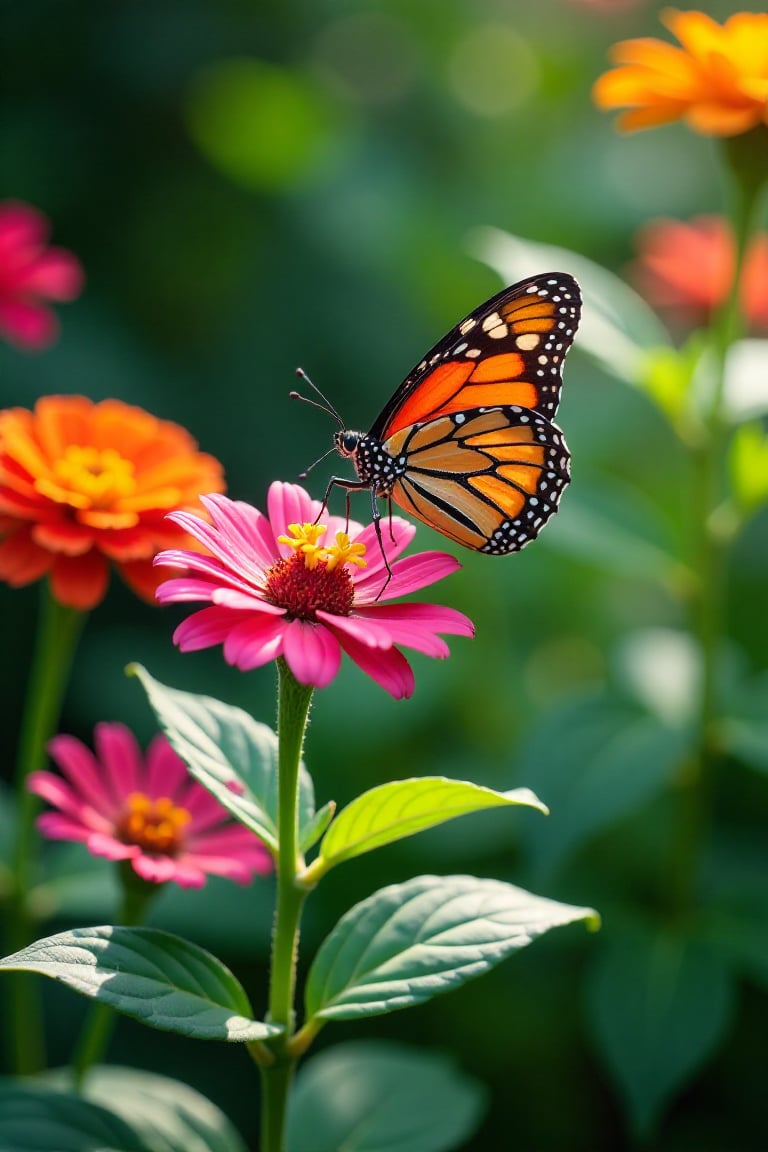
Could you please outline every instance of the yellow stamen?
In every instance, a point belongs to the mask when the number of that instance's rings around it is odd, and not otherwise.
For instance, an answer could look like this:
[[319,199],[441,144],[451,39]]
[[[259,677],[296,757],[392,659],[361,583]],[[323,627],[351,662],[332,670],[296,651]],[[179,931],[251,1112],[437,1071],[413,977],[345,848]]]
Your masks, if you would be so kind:
[[77,509],[110,509],[119,501],[134,494],[136,487],[134,464],[120,455],[114,448],[99,449],[91,445],[70,445],[59,459],[54,461],[49,475],[36,478],[35,487],[40,493],[59,503],[66,503]]
[[339,565],[353,564],[361,568],[367,567],[367,562],[362,558],[366,551],[366,545],[356,542],[351,544],[347,533],[339,531],[336,535],[336,543],[324,549],[326,563],[328,571],[332,571]]
[[291,536],[282,535],[278,537],[278,542],[287,545],[303,555],[306,567],[311,570],[315,568],[319,559],[324,559],[325,550],[316,543],[324,535],[327,529],[326,525],[311,523],[306,523],[302,525],[295,523],[288,526]]
[[153,800],[143,793],[135,792],[128,796],[123,816],[118,830],[126,842],[139,845],[149,851],[168,854],[178,850],[183,843],[183,830],[191,818],[190,811],[176,806],[171,798],[166,796]]

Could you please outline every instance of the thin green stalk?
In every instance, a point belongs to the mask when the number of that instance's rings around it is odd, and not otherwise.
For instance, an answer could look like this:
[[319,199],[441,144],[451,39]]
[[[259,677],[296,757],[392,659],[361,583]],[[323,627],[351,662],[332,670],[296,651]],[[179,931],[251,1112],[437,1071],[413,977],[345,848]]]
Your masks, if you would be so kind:
[[[86,1074],[92,1066],[102,1060],[112,1035],[116,1019],[115,1010],[103,1002],[97,1002],[91,1006],[77,1041],[71,1062],[75,1091],[81,1091]],[[122,906],[116,922],[123,926],[136,926],[144,922],[148,905],[158,889],[157,885],[143,880],[133,870],[129,861],[123,861],[118,867],[123,889]]]
[[720,489],[727,431],[723,411],[728,355],[733,344],[742,332],[740,296],[743,266],[760,207],[762,183],[741,178],[735,173],[731,222],[735,240],[735,263],[729,293],[713,323],[710,338],[713,360],[713,380],[704,438],[695,453],[693,479],[695,497],[692,517],[695,535],[694,551],[699,590],[695,610],[694,630],[700,653],[700,682],[694,753],[683,782],[682,812],[671,876],[673,903],[676,913],[685,915],[690,908],[701,850],[711,817],[714,763],[716,759],[717,683],[719,648],[724,634],[727,596],[726,579],[726,545],[715,526],[713,514],[721,501]]
[[[31,926],[27,901],[36,866],[37,848],[34,821],[38,808],[38,799],[26,789],[26,781],[30,773],[45,767],[47,742],[56,731],[74,653],[85,616],[80,611],[61,605],[51,595],[46,584],[42,584],[37,636],[25,705],[22,713],[15,781],[18,809],[11,895],[7,932],[7,951],[14,952],[25,946],[31,940]],[[31,1074],[44,1067],[44,1049],[42,1015],[37,981],[24,974],[9,976],[8,1044],[10,1067],[19,1074]]]
[[298,833],[299,764],[313,689],[297,682],[283,660],[278,660],[278,815],[279,849],[276,871],[277,888],[275,921],[272,945],[268,1018],[271,1023],[285,1026],[284,1034],[269,1045],[275,1056],[274,1064],[260,1067],[262,1087],[261,1152],[283,1152],[284,1130],[288,1096],[296,1059],[287,1047],[295,1028],[294,1000],[300,916],[307,889],[297,883],[297,876],[305,865],[299,850]]

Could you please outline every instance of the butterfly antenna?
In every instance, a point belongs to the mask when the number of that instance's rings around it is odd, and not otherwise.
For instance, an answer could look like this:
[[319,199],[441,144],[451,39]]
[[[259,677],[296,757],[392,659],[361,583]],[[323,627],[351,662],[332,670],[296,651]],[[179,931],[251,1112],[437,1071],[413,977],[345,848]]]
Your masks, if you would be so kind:
[[345,425],[339,414],[335,408],[319,388],[315,385],[302,368],[296,368],[296,375],[306,383],[319,397],[322,403],[307,397],[294,390],[289,393],[290,399],[297,399],[307,403],[325,412],[335,419],[341,429],[344,430]]
[[[305,479],[314,468],[336,450],[334,446],[331,447],[304,471],[298,474],[298,479]],[[303,397],[296,397],[303,400]]]

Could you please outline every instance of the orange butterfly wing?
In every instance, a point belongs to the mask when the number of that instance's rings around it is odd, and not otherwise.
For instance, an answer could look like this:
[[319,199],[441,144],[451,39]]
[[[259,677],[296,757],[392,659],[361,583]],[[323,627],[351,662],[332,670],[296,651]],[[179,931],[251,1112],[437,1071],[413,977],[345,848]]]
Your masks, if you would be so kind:
[[516,405],[552,418],[559,403],[563,360],[573,341],[580,317],[581,297],[577,282],[566,273],[551,273],[530,278],[502,291],[467,317],[442,339],[405,379],[370,429],[370,435],[382,441],[411,425],[445,415],[483,407]]

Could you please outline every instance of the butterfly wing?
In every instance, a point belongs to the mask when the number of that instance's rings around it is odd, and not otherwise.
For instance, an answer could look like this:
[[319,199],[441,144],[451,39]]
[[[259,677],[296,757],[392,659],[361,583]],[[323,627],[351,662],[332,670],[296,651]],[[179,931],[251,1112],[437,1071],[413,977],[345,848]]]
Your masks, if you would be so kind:
[[529,278],[504,290],[479,307],[448,333],[408,375],[371,427],[370,435],[381,442],[413,424],[481,407],[520,406],[553,419],[559,403],[563,360],[573,341],[581,310],[581,295],[576,281],[566,273],[552,273]]
[[520,406],[507,405],[452,413],[398,430],[383,443],[384,450],[406,467],[393,484],[390,494],[402,509],[466,548],[493,554],[504,554],[521,549],[535,537],[557,507],[562,490],[569,481],[569,454],[560,430],[544,416]]

